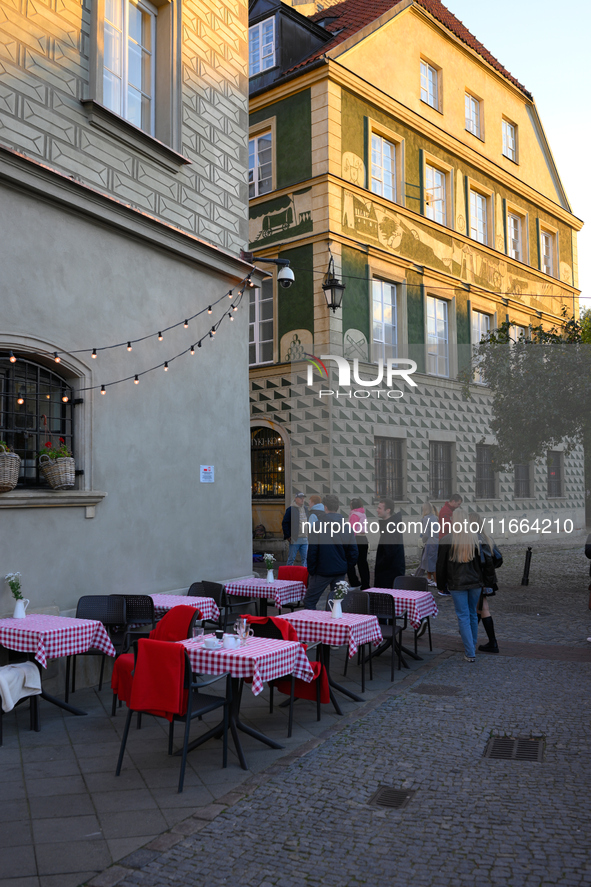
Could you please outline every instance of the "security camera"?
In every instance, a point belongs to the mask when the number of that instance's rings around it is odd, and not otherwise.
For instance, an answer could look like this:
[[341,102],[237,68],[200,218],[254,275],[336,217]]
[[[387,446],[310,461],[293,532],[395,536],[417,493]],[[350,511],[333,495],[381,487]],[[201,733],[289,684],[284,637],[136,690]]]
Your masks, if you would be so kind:
[[291,287],[294,282],[295,278],[294,274],[290,267],[286,265],[280,269],[277,276],[278,282],[281,287],[286,289]]

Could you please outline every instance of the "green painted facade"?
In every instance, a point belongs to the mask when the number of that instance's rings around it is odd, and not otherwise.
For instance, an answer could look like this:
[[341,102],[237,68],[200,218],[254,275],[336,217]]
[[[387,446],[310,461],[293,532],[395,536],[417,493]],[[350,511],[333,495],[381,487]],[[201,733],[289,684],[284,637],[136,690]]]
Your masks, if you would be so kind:
[[276,178],[277,189],[282,189],[309,180],[312,172],[311,141],[311,98],[309,90],[304,90],[273,104],[250,115],[250,126],[254,125],[271,117],[276,116],[276,159],[277,163]]
[[[277,304],[278,312],[277,324],[278,342],[284,334],[294,329],[308,329],[313,335],[314,325],[314,300],[313,248],[312,244],[281,250],[281,257],[289,260],[295,270],[295,281],[290,289],[278,288]],[[279,355],[280,362],[284,361],[286,355]]]

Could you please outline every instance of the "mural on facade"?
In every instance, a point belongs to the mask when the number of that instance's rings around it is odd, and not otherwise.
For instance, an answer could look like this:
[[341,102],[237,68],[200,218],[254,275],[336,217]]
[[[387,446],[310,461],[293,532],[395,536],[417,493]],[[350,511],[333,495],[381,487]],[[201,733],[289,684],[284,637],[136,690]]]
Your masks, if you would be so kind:
[[312,334],[309,330],[300,329],[296,330],[292,330],[281,337],[280,350],[281,360],[286,363],[304,360],[308,351],[313,350],[313,338]]
[[259,247],[281,240],[313,232],[311,186],[273,199],[264,203],[251,206],[249,213],[249,238],[251,247]]

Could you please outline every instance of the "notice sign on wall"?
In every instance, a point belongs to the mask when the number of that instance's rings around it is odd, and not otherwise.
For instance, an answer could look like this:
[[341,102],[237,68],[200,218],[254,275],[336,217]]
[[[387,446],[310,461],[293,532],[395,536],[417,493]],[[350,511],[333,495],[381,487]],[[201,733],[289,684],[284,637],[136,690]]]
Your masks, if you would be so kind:
[[200,481],[203,483],[214,483],[214,465],[200,465]]

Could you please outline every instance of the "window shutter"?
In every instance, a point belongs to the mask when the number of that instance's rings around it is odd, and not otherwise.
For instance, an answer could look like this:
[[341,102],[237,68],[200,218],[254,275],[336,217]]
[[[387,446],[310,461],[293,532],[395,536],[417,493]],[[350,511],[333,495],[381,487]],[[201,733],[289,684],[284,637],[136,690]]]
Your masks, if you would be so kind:
[[540,221],[538,216],[536,219],[537,249],[538,255],[538,270],[542,270],[541,249],[541,236]]
[[419,148],[419,188],[420,210],[420,215],[425,215],[425,205],[424,182],[424,150]]
[[464,181],[465,203],[466,225],[466,236],[470,237],[470,213],[469,190],[468,177],[464,175]]
[[365,178],[365,188],[369,191],[370,183],[370,171],[369,166],[371,157],[370,134],[369,122],[366,116],[364,118],[364,156]]
[[507,220],[507,202],[505,198],[503,198],[503,221],[504,243],[504,248],[505,254],[508,254],[508,243]]

